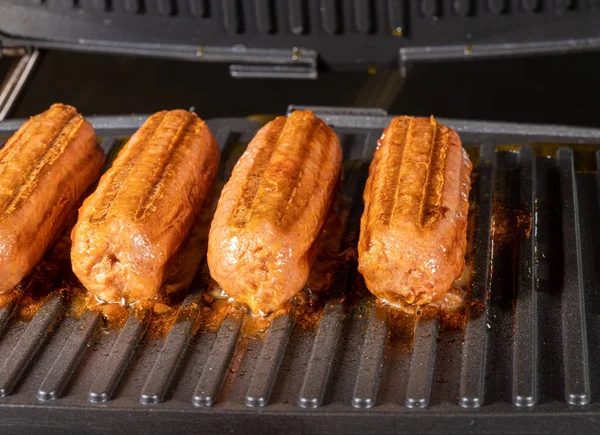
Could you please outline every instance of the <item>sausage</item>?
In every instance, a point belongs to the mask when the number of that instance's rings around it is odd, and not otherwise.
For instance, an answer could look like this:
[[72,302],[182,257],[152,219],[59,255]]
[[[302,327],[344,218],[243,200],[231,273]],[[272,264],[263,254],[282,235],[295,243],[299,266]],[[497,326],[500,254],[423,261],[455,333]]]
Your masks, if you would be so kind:
[[361,220],[359,244],[359,272],[363,275],[367,288],[379,298],[396,305],[422,305],[442,300],[454,281],[461,275],[465,262],[468,198],[472,166],[456,132],[430,118],[415,118],[403,116],[393,119],[382,135],[369,170],[369,174],[363,196],[365,207]]
[[336,134],[310,111],[295,111],[288,117],[278,117],[259,130],[234,168],[231,178],[224,187],[210,228],[207,258],[211,275],[229,296],[247,304],[254,314],[266,314],[276,310],[303,288],[308,278],[316,247],[316,240],[326,219],[340,172],[342,157],[341,147]]
[[[71,258],[74,272],[89,292],[98,300],[126,305],[142,300],[156,298],[165,294],[164,283],[169,280],[174,269],[180,268],[178,255],[210,190],[219,166],[220,154],[216,141],[206,124],[194,114],[183,110],[161,111],[152,115],[130,139],[120,152],[111,167],[102,177],[95,192],[85,200],[79,212],[79,217],[71,235],[72,243]],[[169,286],[166,292],[181,290],[176,286]]]
[[71,212],[75,211],[81,197],[100,174],[104,160],[104,152],[97,144],[94,129],[73,107],[61,104],[54,104],[46,111],[29,119],[7,142],[0,151],[0,293],[8,292],[18,284],[38,263],[61,231]]

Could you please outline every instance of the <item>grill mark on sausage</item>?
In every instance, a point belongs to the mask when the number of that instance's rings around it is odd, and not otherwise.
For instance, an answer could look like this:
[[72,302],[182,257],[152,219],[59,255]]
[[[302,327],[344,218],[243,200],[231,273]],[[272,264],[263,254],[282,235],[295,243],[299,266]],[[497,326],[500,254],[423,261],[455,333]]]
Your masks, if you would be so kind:
[[429,157],[425,184],[423,187],[423,193],[419,216],[419,223],[421,227],[428,226],[437,220],[443,212],[441,205],[441,201],[445,178],[444,175],[448,148],[449,132],[438,124],[432,116],[430,122],[433,129],[430,145]]
[[121,191],[125,181],[136,164],[144,150],[144,145],[148,143],[153,139],[166,117],[167,111],[162,111],[149,118],[148,123],[136,133],[135,142],[133,143],[137,147],[131,147],[131,137],[125,149],[129,154],[124,162],[120,162],[117,156],[117,160],[106,174],[106,181],[101,184],[109,188],[101,195],[97,195],[98,202],[93,213],[89,217],[89,222],[95,224],[104,220],[108,214],[112,206],[116,201],[118,196]]
[[[294,144],[290,142],[288,149],[282,148],[280,152],[296,157],[293,161],[294,166],[298,167],[291,180],[289,180],[289,184],[284,184],[283,187],[288,189],[290,193],[284,207],[279,208],[279,215],[276,222],[279,227],[287,227],[286,223],[294,222],[298,215],[306,211],[306,205],[309,198],[306,194],[303,198],[299,198],[302,203],[297,206],[291,206],[299,191],[304,178],[309,161],[315,158],[315,150],[310,145],[315,136],[315,132],[318,127],[316,120],[313,116],[304,128],[309,132],[304,143],[300,146],[299,153],[295,150]],[[285,126],[280,138],[284,137],[285,131]],[[321,152],[317,158],[323,156]],[[308,120],[304,117],[303,121]],[[291,213],[288,213],[291,209]]]
[[22,141],[11,143],[11,149],[6,154],[2,162],[4,166],[16,162],[14,161],[27,163],[27,167],[22,169],[22,177],[18,179],[10,179],[12,186],[1,186],[12,190],[12,197],[2,205],[1,213],[5,216],[9,215],[17,210],[19,206],[31,193],[37,185],[40,173],[45,169],[52,166],[55,161],[64,153],[68,145],[79,130],[84,121],[82,117],[76,113],[74,109],[60,111],[59,113],[67,115],[61,121],[60,126],[52,136],[37,149],[41,157],[34,159],[24,159],[19,156],[24,145],[26,146],[32,135],[38,131],[46,118],[54,115],[59,107],[55,107],[47,116],[38,118],[37,125],[24,137]]
[[[402,117],[398,126],[386,130],[391,136],[387,142],[384,138],[382,151],[386,151],[387,155],[386,163],[380,162],[385,171],[385,180],[381,194],[383,207],[383,212],[381,218],[385,225],[389,225],[395,214],[403,208],[402,204],[407,187],[402,181],[402,176],[405,165],[405,152],[410,143],[412,138],[413,118]],[[391,192],[393,196],[389,198]]]
[[135,216],[136,220],[143,220],[147,213],[152,212],[155,201],[159,198],[164,187],[165,175],[173,172],[168,170],[173,167],[173,159],[179,145],[184,147],[189,138],[189,133],[192,126],[194,126],[196,120],[191,114],[187,114],[185,121],[181,123],[177,132],[171,138],[167,147],[160,147],[161,152],[161,157],[156,165],[151,177],[148,181],[149,188],[141,198]]
[[[22,177],[3,177],[0,182],[10,181],[8,185],[0,184],[0,190],[3,202],[0,210],[5,210],[6,204],[14,199],[14,190],[15,186],[22,185],[27,175],[35,163],[37,163],[42,155],[60,132],[64,126],[64,120],[60,120],[61,122],[58,127],[44,143],[31,144],[31,138],[39,131],[43,124],[45,119],[52,120],[59,107],[64,107],[65,110],[58,111],[57,115],[71,114],[75,113],[69,106],[53,105],[49,110],[43,114],[32,117],[22,128],[18,130],[17,134],[9,139],[8,143],[3,147],[0,156],[0,172],[3,173],[8,169],[19,167],[18,174]],[[23,158],[23,154],[27,154],[27,158]],[[45,126],[48,131],[50,126]],[[17,171],[14,171],[16,176]]]
[[272,126],[265,134],[262,142],[262,146],[257,145],[260,139],[255,137],[248,146],[258,149],[253,163],[247,175],[234,211],[232,215],[233,224],[238,228],[244,227],[248,222],[251,216],[252,210],[252,206],[256,198],[262,180],[262,176],[272,157],[276,149],[282,132],[287,119],[284,117],[280,117],[272,121]]

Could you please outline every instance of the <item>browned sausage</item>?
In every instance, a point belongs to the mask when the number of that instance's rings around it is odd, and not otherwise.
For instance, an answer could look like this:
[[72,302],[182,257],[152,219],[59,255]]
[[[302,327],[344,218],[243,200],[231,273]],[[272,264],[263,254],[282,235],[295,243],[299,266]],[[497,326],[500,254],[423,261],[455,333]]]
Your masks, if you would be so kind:
[[279,117],[266,125],[258,132],[236,165],[230,179],[224,188],[209,232],[208,263],[212,276],[230,296],[248,304],[253,312],[264,314],[274,311],[300,291],[306,283],[315,251],[315,242],[326,218],[340,172],[342,153],[339,140],[333,131],[310,111],[295,111],[288,117]]
[[400,305],[413,304],[421,305],[441,300],[454,281],[460,276],[465,264],[466,236],[470,175],[472,166],[456,132],[430,118],[399,117],[392,120],[379,141],[370,170],[364,193],[365,210],[362,216],[359,246],[359,269],[370,291],[378,297],[391,303]]
[[28,120],[8,141],[0,151],[0,294],[8,291],[20,282],[35,266],[63,228],[65,221],[77,205],[82,195],[99,176],[104,160],[104,152],[96,143],[95,133],[92,127],[73,107],[55,103],[49,110]]
[[[211,187],[217,172],[220,156],[217,144],[207,125],[194,114],[181,110],[159,112],[152,115],[130,139],[121,151],[110,169],[103,175],[95,192],[87,198],[79,212],[79,218],[71,237],[73,242],[71,257],[74,271],[87,290],[99,300],[127,304],[144,299],[156,298],[164,291],[163,284],[170,278],[178,253],[189,233]],[[176,287],[169,287],[168,291],[176,291]]]

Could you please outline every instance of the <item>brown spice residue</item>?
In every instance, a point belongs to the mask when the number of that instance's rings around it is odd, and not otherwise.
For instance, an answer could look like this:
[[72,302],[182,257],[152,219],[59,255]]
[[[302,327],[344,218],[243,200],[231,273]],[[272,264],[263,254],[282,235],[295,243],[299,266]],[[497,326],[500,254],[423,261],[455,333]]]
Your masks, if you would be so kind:
[[315,299],[312,295],[305,290],[296,295],[293,302],[294,304],[293,309],[296,322],[296,326],[302,329],[308,330],[317,328],[322,317],[326,298]]
[[24,293],[19,302],[19,305],[17,309],[15,314],[17,319],[24,322],[30,322],[43,304],[45,298],[28,292]]
[[516,218],[517,222],[517,227],[518,231],[523,232],[528,240],[531,234],[532,226],[532,217],[530,212],[524,211],[528,209],[528,204],[524,203],[523,210],[518,210]]
[[0,294],[0,308],[2,308],[10,304],[17,302],[22,295],[23,291],[17,288],[16,288],[11,291],[3,294]]
[[178,312],[177,307],[173,307],[159,302],[154,302],[153,309],[152,318],[150,323],[146,332],[146,339],[161,339],[166,337],[172,328],[176,320]]
[[216,332],[229,312],[234,313],[242,313],[245,309],[240,305],[230,303],[227,299],[221,298],[217,298],[205,293],[203,296],[203,305],[201,310],[202,314],[199,326],[199,330],[203,332]]
[[87,311],[90,304],[90,297],[85,288],[77,281],[72,284],[69,289],[69,302],[70,302],[67,306],[65,314],[66,316],[78,319]]
[[528,238],[530,237],[532,228],[532,218],[531,213],[527,210],[528,204],[524,203],[522,209],[513,209],[494,202],[493,206],[491,226],[491,235],[495,246],[502,246],[507,243],[515,243],[518,239],[519,235],[523,234]]
[[119,304],[96,304],[89,307],[90,310],[96,310],[100,312],[102,316],[104,326],[111,329],[121,329],[125,324],[129,316],[129,310]]
[[449,311],[443,310],[440,311],[440,319],[441,325],[443,330],[462,330],[466,327],[467,321],[467,306],[465,305],[458,309]]

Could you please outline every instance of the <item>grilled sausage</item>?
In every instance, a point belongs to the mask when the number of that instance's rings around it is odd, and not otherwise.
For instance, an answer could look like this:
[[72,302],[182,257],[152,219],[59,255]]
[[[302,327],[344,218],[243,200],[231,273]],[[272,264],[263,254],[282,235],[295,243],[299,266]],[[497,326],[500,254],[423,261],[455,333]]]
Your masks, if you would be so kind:
[[0,151],[0,294],[9,291],[21,281],[36,265],[61,231],[70,212],[74,211],[82,195],[99,176],[104,160],[104,153],[96,143],[95,133],[92,127],[73,107],[55,103],[48,111],[31,118],[12,136]]
[[276,310],[304,287],[315,252],[315,242],[326,218],[340,172],[342,153],[339,140],[333,131],[310,111],[295,111],[288,117],[279,117],[266,125],[257,133],[236,165],[230,179],[223,189],[210,229],[207,258],[211,275],[230,296],[246,303],[254,313],[266,314]]
[[[181,110],[159,112],[152,115],[125,145],[109,170],[103,175],[95,192],[85,200],[79,212],[79,219],[71,234],[73,243],[71,256],[74,272],[90,293],[101,301],[121,303],[125,305],[144,299],[156,298],[164,291],[163,284],[169,279],[178,258],[178,253],[190,231],[216,176],[220,157],[218,146],[207,125],[194,114]],[[178,290],[171,286],[167,291]]]
[[361,219],[359,246],[359,271],[364,277],[368,289],[379,298],[398,305],[416,304],[421,305],[441,300],[456,279],[460,276],[465,264],[466,235],[471,163],[456,132],[430,118],[399,117],[393,119],[382,135],[369,170],[369,175],[364,192],[365,209]]

